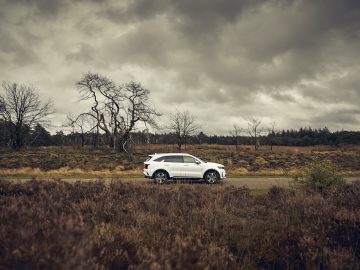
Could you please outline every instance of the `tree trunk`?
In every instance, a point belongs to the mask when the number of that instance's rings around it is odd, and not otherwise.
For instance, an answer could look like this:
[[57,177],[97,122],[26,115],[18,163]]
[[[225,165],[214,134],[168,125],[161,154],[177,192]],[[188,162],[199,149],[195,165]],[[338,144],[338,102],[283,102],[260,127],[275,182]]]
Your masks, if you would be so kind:
[[13,149],[16,150],[20,150],[18,149],[22,148],[23,144],[22,127],[17,125],[16,125],[14,129],[14,133],[12,137],[13,137],[12,142],[13,140]]
[[109,136],[109,147],[114,150],[116,150],[116,146],[117,140],[115,139],[117,139],[116,135],[111,134],[107,135]]
[[122,137],[121,140],[122,151],[126,153],[127,154],[131,155],[130,151],[129,150],[129,144],[130,136],[129,132],[125,132]]
[[81,147],[84,147],[85,143],[85,137],[83,133],[81,133]]
[[97,148],[98,144],[99,129],[98,125],[96,128],[96,133],[93,134],[93,148]]
[[177,141],[178,149],[181,150],[182,144],[182,139],[180,135],[177,135]]

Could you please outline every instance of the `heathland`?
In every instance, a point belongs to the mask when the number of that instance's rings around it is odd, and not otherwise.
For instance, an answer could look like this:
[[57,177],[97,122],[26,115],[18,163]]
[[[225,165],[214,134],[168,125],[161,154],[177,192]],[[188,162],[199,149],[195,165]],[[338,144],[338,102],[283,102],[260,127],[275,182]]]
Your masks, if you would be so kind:
[[254,194],[245,187],[238,188],[221,185],[170,185],[160,186],[152,184],[140,185],[114,181],[107,186],[102,182],[78,182],[71,184],[60,181],[31,181],[21,184],[0,180],[0,269],[359,269],[360,247],[360,186],[358,182],[348,185],[343,185],[325,194],[309,189],[285,189],[274,187],[260,194]]
[[[80,177],[93,178],[102,177],[106,178],[119,177],[142,177],[143,163],[149,154],[165,152],[178,152],[176,145],[152,144],[150,145],[134,145],[131,156],[106,148],[94,149],[90,147],[30,147],[15,151],[4,148],[0,149],[0,176],[5,177],[18,177],[23,178],[39,177],[62,178]],[[225,164],[229,177],[248,176],[290,176],[300,170],[307,164],[317,159],[326,159],[332,161],[346,176],[360,175],[360,146],[355,145],[339,146],[330,146],[292,147],[286,146],[274,146],[272,151],[265,146],[256,151],[250,146],[240,146],[236,151],[235,146],[198,144],[196,145],[187,145],[182,151],[195,155],[204,160]]]

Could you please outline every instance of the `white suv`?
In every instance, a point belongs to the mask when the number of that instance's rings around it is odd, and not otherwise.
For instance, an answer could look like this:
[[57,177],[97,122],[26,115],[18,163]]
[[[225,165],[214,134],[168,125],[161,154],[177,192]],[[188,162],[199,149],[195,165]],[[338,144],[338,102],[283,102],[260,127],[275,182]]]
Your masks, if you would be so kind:
[[162,184],[171,179],[204,179],[207,183],[212,184],[217,182],[226,178],[226,174],[224,166],[217,163],[205,162],[198,158],[186,153],[164,153],[160,154],[149,155],[149,158],[144,163],[144,177],[152,179],[157,183]]

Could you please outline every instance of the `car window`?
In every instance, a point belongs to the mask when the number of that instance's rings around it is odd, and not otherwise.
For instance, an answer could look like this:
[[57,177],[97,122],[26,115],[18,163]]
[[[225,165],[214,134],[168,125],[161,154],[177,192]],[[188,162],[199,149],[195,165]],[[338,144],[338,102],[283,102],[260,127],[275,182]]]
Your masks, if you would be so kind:
[[165,160],[165,159],[164,155],[163,157],[158,158],[153,161],[157,162],[161,162]]
[[178,163],[183,163],[183,157],[181,156],[167,156],[163,157],[166,159],[163,161],[167,162]]
[[184,156],[183,155],[184,163],[196,163],[196,162],[195,158],[194,158],[190,156]]

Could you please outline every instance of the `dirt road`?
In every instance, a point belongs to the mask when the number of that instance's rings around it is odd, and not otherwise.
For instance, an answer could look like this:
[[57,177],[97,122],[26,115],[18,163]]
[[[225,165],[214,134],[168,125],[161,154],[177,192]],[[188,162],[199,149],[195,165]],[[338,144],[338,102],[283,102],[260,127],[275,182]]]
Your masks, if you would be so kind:
[[[235,186],[237,187],[242,186],[246,186],[251,189],[266,189],[272,186],[288,187],[292,180],[291,178],[281,177],[242,177],[240,178],[229,178],[224,181],[224,186]],[[116,179],[113,181],[120,181],[138,183],[142,183],[146,184],[152,182],[148,179],[140,178],[127,178],[123,179]],[[70,182],[74,182],[78,180],[85,181],[91,181],[98,180],[95,178],[88,178],[84,179],[78,178],[64,178],[63,181]],[[347,177],[345,181],[350,182],[360,180],[360,177]],[[23,179],[7,179],[19,182],[29,181],[30,179],[21,178]],[[183,184],[189,183],[189,181],[178,181],[178,183]],[[105,178],[104,181],[109,182],[114,179]],[[204,183],[194,181],[194,184],[202,184]]]

